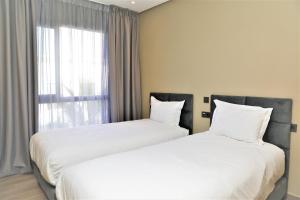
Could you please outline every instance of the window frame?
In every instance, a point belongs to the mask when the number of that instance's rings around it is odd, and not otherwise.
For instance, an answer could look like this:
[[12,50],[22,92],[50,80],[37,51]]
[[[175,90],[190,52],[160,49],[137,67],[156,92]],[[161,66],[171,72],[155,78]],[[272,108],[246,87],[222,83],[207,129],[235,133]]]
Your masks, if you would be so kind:
[[43,104],[58,103],[75,102],[93,101],[101,100],[106,100],[108,99],[108,95],[103,95],[85,96],[80,96],[64,97],[57,95],[50,94],[48,95],[38,95],[38,98],[39,104]]

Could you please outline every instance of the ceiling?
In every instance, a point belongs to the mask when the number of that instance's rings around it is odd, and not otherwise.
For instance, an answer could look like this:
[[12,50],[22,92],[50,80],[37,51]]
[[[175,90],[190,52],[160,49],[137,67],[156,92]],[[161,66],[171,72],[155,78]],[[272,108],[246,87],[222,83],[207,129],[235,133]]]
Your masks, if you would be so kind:
[[170,0],[90,0],[92,1],[108,5],[114,5],[132,10],[140,13],[141,12],[166,2]]

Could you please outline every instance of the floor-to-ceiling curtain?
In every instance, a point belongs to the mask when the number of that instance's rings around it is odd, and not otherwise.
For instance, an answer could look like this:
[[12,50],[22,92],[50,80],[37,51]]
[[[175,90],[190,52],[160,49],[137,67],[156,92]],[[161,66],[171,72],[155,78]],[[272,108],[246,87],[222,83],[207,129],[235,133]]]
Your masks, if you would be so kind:
[[74,127],[84,125],[137,119],[141,118],[141,99],[140,76],[138,48],[138,15],[130,11],[112,6],[108,6],[83,0],[0,0],[0,7],[0,158],[0,177],[13,174],[31,171],[28,145],[31,135],[40,130],[64,127]]
[[109,40],[109,73],[110,103],[111,121],[115,122],[119,121],[137,119],[141,118],[141,88],[140,77],[139,54],[138,19],[138,14],[134,12],[113,6],[111,5],[109,15],[109,30],[108,34]]
[[35,100],[35,81],[34,54],[33,56],[34,49],[32,31],[31,6],[28,0],[1,0],[0,3],[0,177],[17,173],[23,173],[31,170],[30,165],[29,152],[28,145],[30,136],[35,132],[35,108],[34,104]]
[[35,2],[37,25],[36,29],[37,39],[38,92],[39,101],[38,102],[39,117],[38,121],[40,130],[65,127],[73,127],[85,125],[106,123],[110,120],[108,107],[109,103],[108,88],[108,74],[107,33],[108,17],[109,7],[101,4],[80,0],[31,0]]

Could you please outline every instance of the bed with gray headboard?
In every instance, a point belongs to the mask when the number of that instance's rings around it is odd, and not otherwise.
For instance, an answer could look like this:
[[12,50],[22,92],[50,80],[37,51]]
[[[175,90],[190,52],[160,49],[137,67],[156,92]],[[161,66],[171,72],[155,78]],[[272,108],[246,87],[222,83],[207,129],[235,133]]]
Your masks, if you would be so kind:
[[215,108],[214,100],[216,99],[230,103],[245,105],[256,106],[267,108],[273,108],[273,110],[269,124],[263,139],[266,142],[271,143],[277,146],[283,150],[285,154],[285,172],[283,176],[278,180],[272,193],[269,195],[268,200],[279,200],[286,199],[287,195],[288,182],[290,151],[290,138],[292,119],[292,99],[274,98],[253,97],[243,96],[233,96],[215,95],[211,95],[211,119],[212,119]]
[[[188,130],[190,134],[192,134],[193,128],[193,95],[191,94],[185,94],[165,93],[158,93],[154,92],[150,94],[150,95],[161,101],[185,101],[181,114],[179,125],[184,128]],[[32,160],[33,171],[36,178],[40,186],[49,200],[55,200],[56,198],[55,190],[55,186],[47,182],[43,177],[39,169],[36,164]]]

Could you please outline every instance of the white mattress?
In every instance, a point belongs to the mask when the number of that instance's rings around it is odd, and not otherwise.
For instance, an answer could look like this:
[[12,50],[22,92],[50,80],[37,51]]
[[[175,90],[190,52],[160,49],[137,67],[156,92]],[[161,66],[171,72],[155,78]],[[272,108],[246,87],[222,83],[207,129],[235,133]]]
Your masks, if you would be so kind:
[[102,156],[129,150],[143,146],[155,144],[188,135],[188,130],[180,127],[174,127],[148,119],[140,120],[124,122],[90,126],[68,129],[58,129],[46,132],[40,132],[32,136],[30,142],[30,150],[31,158],[36,164],[45,180],[51,184],[56,186],[56,181],[62,169],[65,167],[81,162]]
[[56,188],[56,194],[59,200],[96,199],[141,200],[145,199],[158,200],[176,199],[185,200],[214,199],[265,199],[273,189],[275,182],[284,174],[284,152],[276,146],[266,143],[262,145],[241,142],[221,136],[217,136],[210,134],[196,134],[196,135],[185,137],[165,143],[143,148],[136,150],[92,160],[65,169],[59,179]]

